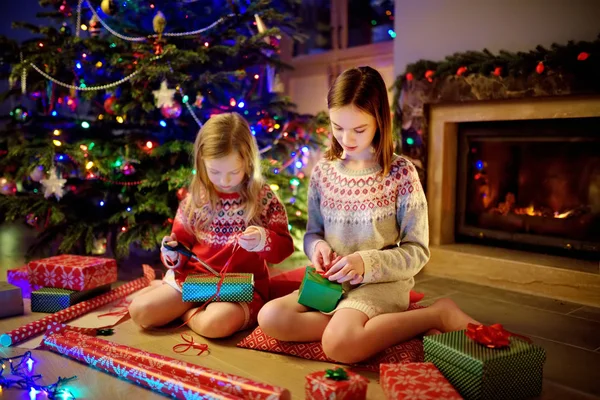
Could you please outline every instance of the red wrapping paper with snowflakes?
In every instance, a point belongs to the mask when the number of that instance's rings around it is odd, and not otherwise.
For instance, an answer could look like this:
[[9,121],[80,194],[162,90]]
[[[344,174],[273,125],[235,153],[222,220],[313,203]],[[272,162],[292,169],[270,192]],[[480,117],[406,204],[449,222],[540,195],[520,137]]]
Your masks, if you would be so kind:
[[38,290],[42,287],[38,285],[32,285],[29,281],[29,275],[28,268],[26,265],[21,267],[7,270],[7,282],[13,285],[21,288],[23,298],[30,298],[32,291]]
[[423,400],[435,399],[444,400],[457,400],[462,398],[459,394],[437,368],[433,363],[428,362],[420,363],[380,364],[380,383],[387,399],[392,400],[400,399]]
[[29,262],[28,267],[29,277],[31,285],[39,285],[45,287],[61,288],[80,291],[92,289],[107,284],[115,283],[117,279],[117,265],[114,259],[73,255],[60,255],[52,257]]
[[48,325],[55,323],[62,323],[76,318],[102,306],[125,297],[134,292],[150,285],[150,283],[155,277],[154,271],[150,266],[143,265],[144,276],[114,289],[107,293],[86,301],[80,303],[17,328],[0,336],[0,346],[8,347],[19,343],[25,341],[38,334],[46,331]]
[[201,398],[220,399],[289,400],[291,396],[287,389],[257,382],[242,377],[213,370],[183,361],[118,344],[65,329],[67,327],[58,325],[49,329],[43,342],[44,347],[54,352],[82,362],[123,379],[139,384],[159,393],[179,399]]
[[342,368],[336,370],[319,371],[306,375],[305,394],[307,400],[328,400],[332,399],[339,400],[365,400],[368,386],[369,380],[356,373],[347,370],[343,370],[348,377],[342,380],[338,380],[327,377],[335,374]]

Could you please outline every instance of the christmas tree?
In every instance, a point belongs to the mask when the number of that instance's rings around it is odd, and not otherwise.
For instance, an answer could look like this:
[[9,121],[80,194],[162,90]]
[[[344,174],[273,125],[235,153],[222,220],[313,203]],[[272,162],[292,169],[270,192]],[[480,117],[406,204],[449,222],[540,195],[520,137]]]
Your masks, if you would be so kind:
[[290,1],[126,0],[41,0],[38,16],[48,24],[14,24],[31,29],[36,38],[19,43],[0,37],[1,57],[9,66],[10,91],[2,97],[13,104],[0,145],[0,214],[7,220],[22,220],[39,230],[38,240],[29,252],[91,254],[104,254],[122,259],[134,248],[156,250],[163,236],[169,232],[179,202],[187,193],[186,187],[194,173],[190,160],[193,141],[200,127],[211,115],[235,111],[247,118],[261,150],[267,180],[286,205],[292,233],[296,239],[301,239],[306,220],[306,171],[311,151],[320,146],[325,138],[326,118],[300,115],[293,112],[293,104],[280,92],[277,72],[287,67],[279,59],[281,37],[297,38],[294,4]]

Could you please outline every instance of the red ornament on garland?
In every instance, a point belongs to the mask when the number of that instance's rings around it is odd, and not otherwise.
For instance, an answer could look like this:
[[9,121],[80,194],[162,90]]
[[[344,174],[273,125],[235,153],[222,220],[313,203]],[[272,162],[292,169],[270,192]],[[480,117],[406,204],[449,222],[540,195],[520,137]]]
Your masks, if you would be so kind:
[[173,101],[172,104],[164,104],[161,108],[161,113],[165,118],[174,119],[172,118],[177,118],[181,115],[182,109],[182,105],[175,101]]
[[467,72],[468,68],[464,66],[462,66],[457,69],[456,75],[461,76],[466,72]]
[[106,112],[110,115],[114,115],[116,114],[116,110],[117,104],[116,105],[117,97],[113,95],[111,96],[105,100],[104,105],[103,105]]
[[178,200],[181,201],[186,197],[188,193],[188,189],[185,187],[181,187],[183,188],[178,189],[176,193]]
[[430,82],[434,81],[433,80],[433,76],[435,75],[435,71],[431,70],[427,70],[425,73],[425,78]]
[[545,68],[543,62],[539,62],[536,67],[536,71],[538,74],[542,74],[544,72]]
[[577,58],[578,61],[584,61],[589,58],[589,53],[585,52],[580,52]]
[[501,76],[502,74],[502,67],[496,67],[493,72],[493,75],[496,76]]
[[408,81],[412,81],[414,78],[413,74],[409,72],[409,73],[406,74],[406,80]]

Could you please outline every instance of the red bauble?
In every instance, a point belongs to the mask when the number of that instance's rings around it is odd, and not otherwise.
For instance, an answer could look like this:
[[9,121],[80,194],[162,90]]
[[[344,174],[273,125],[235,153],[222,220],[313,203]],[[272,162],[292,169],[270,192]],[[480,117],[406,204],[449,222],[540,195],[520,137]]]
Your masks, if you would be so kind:
[[545,68],[543,62],[539,62],[536,67],[536,71],[538,74],[542,74],[544,72]]
[[115,115],[116,113],[116,109],[117,103],[116,105],[117,97],[113,95],[108,98],[105,101],[103,106],[107,114],[111,115]]
[[462,66],[457,69],[456,75],[461,76],[468,70],[467,67],[463,66]]
[[496,67],[493,72],[493,75],[496,76],[501,76],[502,74],[502,67]]
[[589,53],[585,52],[580,52],[577,58],[578,61],[584,61],[589,57]]
[[185,187],[181,187],[183,188],[178,189],[176,193],[177,197],[179,201],[183,200],[187,195],[188,193],[188,189]]
[[431,70],[427,70],[425,73],[425,78],[430,82],[434,81],[433,80],[433,76],[435,75],[435,71]]
[[414,77],[412,73],[407,73],[406,75],[406,79],[407,81],[411,81],[415,78]]
[[166,104],[161,107],[161,113],[165,118],[174,119],[172,118],[177,118],[181,115],[182,109],[181,105],[177,102],[173,101],[174,102],[170,105]]

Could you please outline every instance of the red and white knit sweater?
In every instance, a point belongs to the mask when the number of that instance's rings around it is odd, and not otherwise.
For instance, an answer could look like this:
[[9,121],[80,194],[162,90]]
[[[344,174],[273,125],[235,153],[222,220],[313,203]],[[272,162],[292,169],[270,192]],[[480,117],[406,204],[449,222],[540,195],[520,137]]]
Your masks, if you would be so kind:
[[[181,202],[172,229],[178,241],[189,248],[201,259],[218,272],[222,270],[232,255],[237,238],[242,235],[247,226],[244,218],[245,212],[241,197],[238,193],[225,194],[220,192],[212,222],[197,232],[192,228],[200,212],[199,208],[192,213],[185,213],[187,202],[192,201],[189,196]],[[233,256],[227,272],[254,273],[255,291],[266,301],[268,300],[268,288],[269,276],[267,262],[278,264],[294,252],[293,240],[289,232],[287,215],[284,207],[268,185],[264,185],[257,200],[262,206],[260,214],[260,222],[261,242],[250,252],[239,247]],[[174,267],[163,261],[168,268],[174,268],[176,282],[180,287],[187,275],[203,269],[196,261],[191,261],[186,257],[180,255]]]

